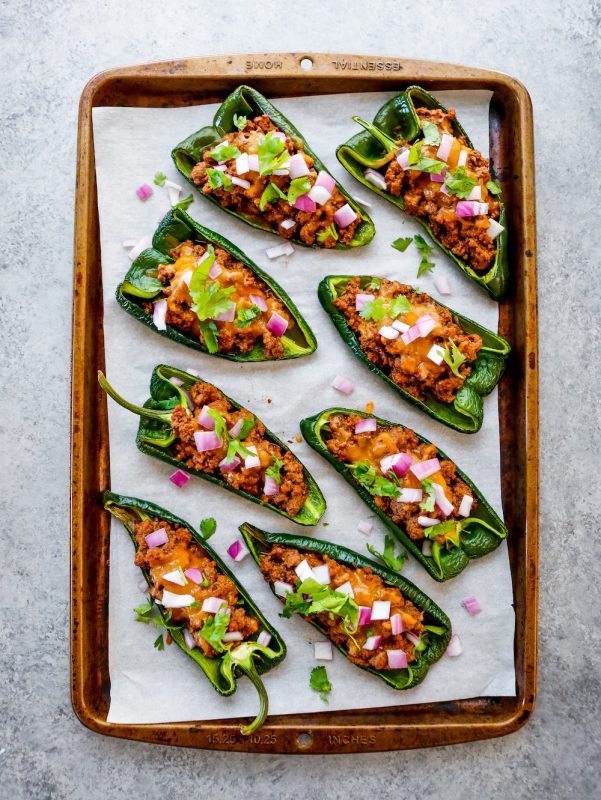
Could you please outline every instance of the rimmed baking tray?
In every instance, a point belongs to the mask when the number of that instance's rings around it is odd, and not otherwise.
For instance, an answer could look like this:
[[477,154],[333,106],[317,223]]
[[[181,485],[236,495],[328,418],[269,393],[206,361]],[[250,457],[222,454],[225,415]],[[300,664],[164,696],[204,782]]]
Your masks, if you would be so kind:
[[[351,753],[426,747],[494,737],[514,732],[528,720],[535,705],[537,660],[538,506],[538,387],[535,199],[532,109],[528,92],[517,80],[497,72],[440,63],[388,57],[305,53],[273,53],[195,58],[109,70],[92,78],[83,91],[79,112],[75,222],[72,364],[71,546],[71,694],[74,711],[84,725],[101,734],[149,742],[210,749],[281,753]],[[166,107],[218,102],[243,81],[250,83],[269,97],[396,90],[417,82],[428,90],[491,89],[490,151],[507,203],[510,232],[511,291],[500,307],[500,333],[512,343],[511,361],[499,388],[503,512],[511,535],[508,540],[516,617],[515,653],[516,697],[481,698],[389,708],[273,717],[255,735],[243,737],[237,719],[153,724],[116,724],[107,722],[110,691],[108,650],[109,517],[98,500],[110,483],[107,400],[96,382],[97,369],[104,369],[102,278],[91,109],[100,106]]]

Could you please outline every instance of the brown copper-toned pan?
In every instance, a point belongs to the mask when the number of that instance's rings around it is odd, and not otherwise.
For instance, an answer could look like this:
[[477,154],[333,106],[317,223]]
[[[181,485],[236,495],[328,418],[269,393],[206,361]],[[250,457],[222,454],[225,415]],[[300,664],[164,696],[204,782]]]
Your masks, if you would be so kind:
[[[536,693],[537,649],[538,513],[538,389],[535,197],[532,107],[524,85],[505,74],[447,64],[388,57],[302,53],[200,57],[110,70],[93,77],[82,92],[79,115],[75,225],[72,369],[71,545],[71,694],[74,711],[85,726],[101,734],[150,742],[211,749],[287,753],[351,753],[435,746],[500,736],[518,730],[532,714]],[[267,724],[252,737],[241,736],[237,720],[125,725],[106,722],[109,704],[108,631],[109,518],[98,499],[110,483],[106,398],[96,380],[97,369],[104,369],[102,282],[91,109],[100,106],[174,107],[221,101],[237,85],[246,81],[269,97],[401,89],[416,82],[432,92],[455,89],[491,89],[490,149],[507,204],[511,235],[510,246],[511,290],[500,306],[500,333],[512,343],[512,357],[499,389],[502,483],[516,615],[515,657],[517,696],[512,698],[482,698],[390,708],[268,718]]]

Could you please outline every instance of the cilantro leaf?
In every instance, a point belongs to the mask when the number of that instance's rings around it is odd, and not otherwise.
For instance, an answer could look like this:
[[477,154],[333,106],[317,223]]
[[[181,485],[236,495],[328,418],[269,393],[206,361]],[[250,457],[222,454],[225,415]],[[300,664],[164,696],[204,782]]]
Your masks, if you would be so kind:
[[398,555],[395,555],[395,540],[392,535],[386,534],[384,542],[384,549],[383,553],[378,552],[373,545],[367,544],[367,548],[370,553],[382,561],[388,567],[394,571],[400,572],[404,565],[405,559],[407,555],[406,551],[401,550]]
[[435,264],[429,260],[428,256],[430,252],[434,250],[434,247],[429,245],[424,238],[420,234],[416,234],[414,238],[415,243],[418,250],[421,253],[422,257],[418,270],[417,277],[419,277],[430,272],[435,268]]
[[378,322],[382,320],[386,314],[386,309],[384,301],[381,297],[377,297],[372,300],[367,300],[360,311],[359,314],[363,319]]
[[274,461],[271,465],[267,467],[266,471],[266,475],[272,478],[279,484],[281,481],[281,477],[280,473],[283,466],[284,462],[276,457],[274,457]]
[[445,179],[445,183],[449,191],[461,199],[466,199],[477,184],[477,180],[468,176],[464,167],[460,165],[456,170],[447,172]]
[[237,437],[241,440],[246,439],[254,427],[256,421],[253,415],[244,418],[242,424],[239,436]]
[[202,290],[197,292],[190,291],[193,302],[191,308],[197,315],[199,320],[203,321],[217,317],[222,314],[227,312],[234,304],[230,297],[235,291],[235,286],[222,288],[218,282],[211,283]]
[[424,144],[423,139],[415,143],[410,149],[408,160],[408,170],[415,170],[424,172],[440,174],[445,166],[444,162],[421,155],[421,149]]
[[259,174],[263,176],[271,174],[289,159],[289,154],[284,142],[281,138],[277,137],[270,131],[258,142],[259,170]]
[[246,126],[248,122],[247,117],[243,115],[234,114],[233,119],[234,124],[238,130],[243,130]]
[[159,651],[163,651],[165,648],[163,634],[159,634],[157,638],[154,643],[154,647]]
[[237,146],[229,144],[227,141],[221,143],[213,150],[209,152],[209,155],[218,162],[224,162],[231,159],[236,158],[241,155],[241,152]]
[[214,616],[207,618],[200,632],[200,636],[217,652],[221,652],[225,649],[222,640],[228,628],[230,620],[230,608],[225,604],[221,609],[218,610]]
[[140,617],[144,617],[149,614],[152,610],[154,606],[153,600],[149,597],[146,603],[135,608],[134,609],[135,613]]
[[486,183],[486,187],[489,192],[494,195],[497,195],[501,193],[501,187],[495,180],[490,180]]
[[279,198],[283,199],[287,201],[287,196],[276,184],[269,182],[262,193],[259,206],[261,211],[264,210],[266,205]]
[[218,352],[218,334],[217,327],[214,321],[200,321],[199,326],[203,336],[205,344],[209,353],[213,354]]
[[426,499],[420,503],[420,509],[426,512],[433,512],[435,507],[435,494],[433,481],[430,479],[424,479],[421,483],[423,493],[426,495]]
[[[375,467],[367,462],[359,462],[352,464],[347,464],[357,482],[366,489],[374,496],[392,497],[397,498],[400,494],[400,489],[396,480],[396,476],[392,480],[386,477],[378,476]],[[394,473],[388,473],[394,476]]]
[[320,693],[320,698],[327,703],[327,696],[332,689],[332,685],[329,680],[325,666],[317,666],[311,671],[310,680],[310,687],[314,690]]
[[381,279],[374,277],[370,280],[370,281],[365,287],[365,288],[375,290],[379,289],[381,285]]
[[208,255],[196,268],[190,281],[189,288],[190,293],[195,293],[204,290],[207,279],[208,281],[209,272],[214,263],[216,258],[212,244],[209,244],[207,248]]
[[325,229],[316,235],[319,242],[323,242],[332,237],[336,242],[339,238],[339,235],[337,231],[334,223],[333,222]]
[[392,242],[391,246],[401,252],[405,252],[411,242],[413,239],[412,235],[407,237],[401,237]]
[[349,595],[337,591],[328,586],[320,584],[312,578],[308,578],[300,584],[295,592],[290,592],[286,596],[282,617],[289,618],[296,613],[306,616],[322,613],[334,614],[343,620],[343,629],[350,635],[351,629],[356,631],[359,615],[359,607]]
[[159,186],[163,186],[166,180],[167,180],[167,176],[162,173],[162,172],[159,171],[155,173],[153,181],[155,185]]
[[411,312],[411,305],[406,296],[402,294],[398,294],[389,304],[388,313],[394,320],[401,314]]
[[288,189],[287,199],[289,204],[293,205],[297,198],[308,193],[311,188],[311,184],[310,180],[306,175],[292,180]]
[[235,321],[236,327],[243,329],[247,327],[262,313],[260,307],[253,305],[249,308],[242,308],[238,309]]
[[207,406],[207,412],[214,422],[214,431],[221,440],[227,437],[227,426],[224,418],[217,410]]
[[215,519],[210,517],[205,519],[201,520],[199,527],[202,535],[205,540],[207,540],[216,533],[217,524]]
[[206,173],[208,177],[209,186],[213,189],[222,188],[226,191],[231,191],[233,185],[231,178],[222,171],[212,168],[206,168]]
[[176,203],[171,207],[180,209],[185,211],[194,201],[193,195],[191,194]]
[[439,145],[441,140],[440,134],[437,125],[429,121],[423,121],[421,125],[424,136],[423,141],[425,145]]
[[242,425],[238,437],[229,441],[227,453],[226,457],[228,461],[232,460],[238,455],[243,458],[254,455],[254,453],[242,444],[242,440],[246,439],[255,425],[255,417],[253,416],[243,418]]
[[466,356],[462,354],[453,340],[451,338],[445,346],[444,356],[443,357],[445,362],[449,367],[454,375],[457,377],[462,377],[459,372],[459,368],[466,359]]

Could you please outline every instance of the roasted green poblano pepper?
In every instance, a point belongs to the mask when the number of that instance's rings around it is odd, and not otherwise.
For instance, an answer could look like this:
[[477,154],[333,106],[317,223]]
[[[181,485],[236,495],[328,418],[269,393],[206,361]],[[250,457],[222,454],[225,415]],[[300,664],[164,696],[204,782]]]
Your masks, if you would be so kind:
[[[298,459],[294,457],[302,469],[302,476],[309,492],[299,512],[292,517],[282,508],[240,488],[235,488],[224,478],[222,469],[217,469],[214,473],[193,469],[177,458],[175,443],[176,438],[171,425],[172,415],[177,406],[190,413],[190,398],[188,394],[195,383],[203,380],[188,373],[166,365],[159,365],[153,371],[150,383],[151,396],[142,407],[129,402],[116,393],[102,373],[98,373],[100,385],[118,404],[141,417],[136,440],[138,448],[144,453],[226,489],[246,499],[270,509],[301,525],[315,525],[324,513],[326,502],[315,480]],[[220,438],[227,437],[227,442],[234,447],[234,452],[243,457],[244,451],[241,440],[245,435],[223,431]],[[290,453],[289,448],[266,428],[264,440],[279,447],[283,454]],[[222,395],[235,411],[243,408],[238,403],[225,395]],[[255,422],[257,417],[250,416]]]
[[[153,603],[160,615],[161,626],[166,629],[173,640],[202,670],[216,691],[223,696],[228,696],[236,692],[236,678],[243,674],[247,675],[258,691],[261,709],[253,722],[241,728],[242,733],[247,735],[258,729],[266,719],[268,711],[268,697],[260,676],[277,665],[286,656],[286,647],[278,632],[271,626],[243,587],[206,540],[184,520],[147,501],[106,492],[104,496],[104,507],[124,524],[137,551],[135,528],[143,520],[161,521],[187,529],[200,549],[217,565],[219,571],[235,584],[239,596],[238,603],[250,615],[257,619],[263,631],[268,632],[270,639],[268,646],[260,644],[256,641],[261,630],[244,641],[216,645],[222,650],[213,657],[208,656],[198,647],[188,648],[184,634],[184,624],[172,621],[163,606]],[[149,586],[154,585],[151,576],[147,569],[141,569]]]
[[[159,266],[175,262],[169,253],[181,243],[189,240],[196,243],[221,247],[255,274],[269,288],[291,315],[295,322],[282,337],[283,359],[297,358],[314,352],[317,345],[313,332],[292,301],[279,284],[262,270],[232,243],[217,233],[202,226],[181,209],[171,209],[159,225],[153,236],[152,249],[146,249],[135,259],[123,281],[118,287],[116,293],[117,301],[126,311],[152,329],[174,341],[215,356],[239,362],[254,362],[276,359],[265,354],[262,342],[258,341],[252,349],[246,352],[220,352],[216,339],[209,330],[204,333],[205,341],[215,340],[214,346],[209,347],[198,338],[167,323],[165,330],[158,330],[153,321],[153,315],[143,306],[162,299],[163,284],[156,277]],[[201,330],[212,323],[208,321],[200,324]]]
[[[173,149],[172,156],[176,166],[181,173],[192,185],[197,186],[192,179],[192,170],[203,159],[203,155],[208,148],[213,149],[227,134],[236,132],[240,124],[244,125],[246,120],[266,114],[273,124],[287,135],[294,141],[302,144],[303,151],[313,159],[316,171],[326,171],[325,166],[313,151],[297,128],[272,105],[266,98],[253,88],[242,85],[229,95],[216,112],[212,125],[195,132]],[[369,217],[340,184],[336,183],[337,188],[360,219],[349,244],[344,244],[336,234],[334,248],[343,249],[369,244],[376,230]],[[244,212],[222,206],[212,193],[202,195],[219,207],[253,227],[273,233],[278,233],[260,216],[250,215]],[[303,245],[307,245],[295,232],[290,241]],[[319,238],[313,245],[319,246]]]
[[403,398],[443,424],[463,433],[473,433],[479,431],[482,425],[484,412],[482,398],[493,390],[502,376],[510,349],[509,343],[498,335],[454,311],[438,301],[434,302],[453,313],[466,334],[478,334],[482,339],[482,347],[471,367],[471,371],[452,403],[444,403],[429,393],[424,400],[420,400],[393,381],[390,376],[368,359],[360,345],[358,339],[341,310],[334,305],[334,301],[344,292],[350,280],[358,278],[366,292],[377,278],[373,276],[326,276],[319,285],[318,294],[321,304],[330,316],[340,335],[356,357],[374,373],[384,380]]
[[[245,522],[240,529],[256,563],[261,567],[261,557],[266,555],[277,545],[298,550],[302,553],[313,553],[318,556],[326,556],[340,564],[353,568],[368,568],[388,586],[399,589],[405,599],[410,601],[424,616],[423,620],[424,630],[416,649],[416,658],[408,664],[407,668],[391,669],[378,669],[360,664],[355,665],[379,677],[394,689],[409,689],[421,683],[426,676],[430,666],[440,659],[445,652],[451,635],[451,623],[445,613],[426,595],[407,579],[383,566],[343,546],[306,537],[280,533],[265,532]],[[310,615],[305,618],[319,630],[327,636],[327,632],[316,617]],[[344,643],[334,644],[343,655],[348,656]],[[357,631],[358,625],[356,620],[353,624],[356,631],[350,630],[351,635]],[[270,588],[274,591],[274,583],[270,581]]]
[[[378,186],[366,176],[366,170],[377,170],[383,175],[383,170],[396,156],[400,148],[406,145],[417,145],[426,138],[415,108],[439,109],[446,113],[447,109],[432,95],[419,86],[411,86],[385,103],[376,114],[371,124],[357,117],[352,118],[364,127],[364,131],[355,135],[337,149],[337,157],[341,163],[360,183],[403,210],[406,206],[403,197],[394,195],[378,181]],[[500,206],[500,214],[498,222],[503,229],[496,239],[496,256],[492,265],[484,271],[477,271],[463,258],[455,254],[437,239],[425,218],[415,217],[425,228],[431,237],[465,274],[498,301],[507,292],[509,277],[507,226],[505,208],[501,201],[500,189],[493,179],[493,189]],[[458,120],[452,120],[453,136],[464,136],[468,146],[474,149],[469,137]],[[430,171],[430,166],[426,165],[426,170]]]
[[[303,419],[300,424],[303,435],[310,446],[326,459],[353,488],[373,512],[430,574],[437,581],[445,581],[461,573],[472,559],[481,558],[497,548],[508,533],[505,525],[468,476],[456,467],[456,475],[470,490],[472,495],[477,501],[477,506],[464,518],[453,517],[425,529],[423,542],[430,541],[432,554],[427,556],[420,548],[419,541],[412,540],[402,525],[395,523],[387,513],[375,502],[375,498],[365,485],[367,481],[358,481],[351,468],[332,453],[326,443],[331,438],[330,419],[335,415],[344,415],[375,419],[377,426],[385,429],[394,426],[403,427],[398,423],[394,423],[366,413],[342,408],[329,408],[311,417]],[[448,456],[437,447],[436,457],[442,460],[448,460]],[[430,445],[430,441],[415,433],[420,445]],[[424,510],[422,515],[427,516],[428,511]],[[394,475],[388,473],[393,480]]]

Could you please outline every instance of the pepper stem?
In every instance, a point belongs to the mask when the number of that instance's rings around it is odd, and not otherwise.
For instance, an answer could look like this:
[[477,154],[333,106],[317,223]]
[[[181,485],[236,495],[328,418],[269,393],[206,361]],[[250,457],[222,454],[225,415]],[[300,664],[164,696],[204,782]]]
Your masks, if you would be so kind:
[[387,153],[388,153],[392,156],[398,149],[401,143],[395,141],[374,125],[357,116],[353,116],[352,119],[363,127],[383,145]]
[[228,653],[231,667],[237,667],[248,677],[255,687],[259,696],[259,710],[254,720],[247,726],[243,726],[240,730],[243,735],[249,735],[262,726],[268,714],[268,696],[264,685],[253,663],[253,657],[255,653],[261,653],[269,658],[277,658],[277,653],[269,648],[253,642],[244,642]]
[[117,393],[109,383],[102,371],[98,371],[98,380],[101,387],[111,398],[121,406],[141,417],[164,422],[171,423],[171,410],[167,411],[141,407],[129,402]]

